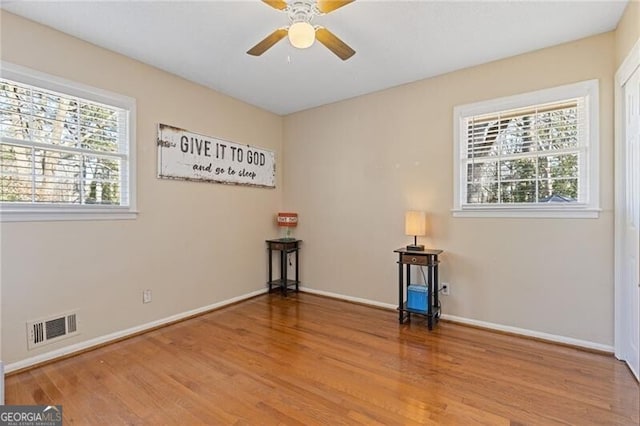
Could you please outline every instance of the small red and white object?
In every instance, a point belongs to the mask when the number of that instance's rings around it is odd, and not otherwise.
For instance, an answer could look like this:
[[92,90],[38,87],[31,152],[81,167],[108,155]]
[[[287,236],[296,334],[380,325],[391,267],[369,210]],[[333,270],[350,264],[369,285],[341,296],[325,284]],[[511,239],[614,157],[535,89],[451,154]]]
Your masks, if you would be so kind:
[[279,212],[277,215],[277,223],[280,228],[284,231],[282,238],[287,239],[292,239],[291,228],[296,227],[298,223],[298,214],[290,212]]
[[277,222],[279,226],[288,227],[296,227],[298,222],[298,215],[297,213],[285,212],[279,212],[277,216]]

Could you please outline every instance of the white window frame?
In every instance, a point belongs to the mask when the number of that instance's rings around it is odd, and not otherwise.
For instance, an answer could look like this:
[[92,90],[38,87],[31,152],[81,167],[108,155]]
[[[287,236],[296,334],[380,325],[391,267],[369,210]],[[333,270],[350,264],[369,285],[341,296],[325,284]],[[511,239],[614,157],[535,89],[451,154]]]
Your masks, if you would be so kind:
[[64,79],[14,64],[3,61],[0,64],[0,75],[4,78],[43,89],[49,90],[124,109],[128,112],[128,154],[127,158],[128,196],[129,205],[123,206],[93,205],[67,205],[51,203],[40,204],[32,203],[14,203],[0,202],[0,222],[45,221],[72,220],[108,220],[133,219],[137,218],[136,201],[136,102],[133,98]]
[[[453,110],[453,132],[454,136],[453,157],[454,205],[452,211],[454,217],[519,217],[542,218],[598,218],[600,210],[599,183],[599,81],[595,79],[507,97],[458,106]],[[572,98],[585,98],[586,118],[586,135],[579,148],[584,149],[585,154],[580,165],[579,176],[579,186],[585,190],[585,201],[576,203],[539,203],[475,205],[466,203],[466,167],[462,167],[467,147],[465,120],[468,117],[560,101]]]

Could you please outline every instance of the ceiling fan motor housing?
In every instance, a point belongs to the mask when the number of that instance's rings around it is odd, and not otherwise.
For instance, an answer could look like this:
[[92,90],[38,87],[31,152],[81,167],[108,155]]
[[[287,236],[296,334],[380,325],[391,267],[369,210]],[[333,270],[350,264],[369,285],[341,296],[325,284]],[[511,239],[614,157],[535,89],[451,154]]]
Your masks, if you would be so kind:
[[290,2],[285,10],[287,13],[291,23],[301,22],[305,22],[310,23],[314,16],[323,14],[319,10],[315,1],[311,0],[295,0]]

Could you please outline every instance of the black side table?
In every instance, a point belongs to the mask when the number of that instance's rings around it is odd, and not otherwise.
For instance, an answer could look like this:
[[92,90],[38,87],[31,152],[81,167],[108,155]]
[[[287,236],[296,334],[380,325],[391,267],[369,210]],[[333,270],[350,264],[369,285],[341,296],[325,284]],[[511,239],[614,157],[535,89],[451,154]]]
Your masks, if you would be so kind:
[[[411,314],[417,314],[426,316],[429,330],[432,330],[434,324],[438,321],[440,314],[440,310],[438,297],[439,285],[438,267],[439,263],[438,256],[444,251],[437,249],[427,249],[423,251],[414,251],[401,248],[393,251],[399,255],[398,262],[399,277],[398,280],[399,299],[398,303],[399,321],[402,324],[405,320],[410,320]],[[427,268],[426,280],[427,282],[427,302],[426,311],[420,311],[411,309],[407,306],[408,290],[411,278],[411,265]],[[403,278],[406,273],[406,284]],[[405,270],[403,275],[403,265]]]
[[[268,253],[268,278],[269,292],[271,292],[273,286],[279,287],[283,296],[286,296],[289,286],[294,286],[297,293],[299,286],[299,252],[301,240],[284,238],[282,239],[276,239],[266,240]],[[272,255],[273,251],[280,251],[280,278],[273,280]],[[288,279],[287,274],[287,263],[288,255],[295,252],[295,280]]]

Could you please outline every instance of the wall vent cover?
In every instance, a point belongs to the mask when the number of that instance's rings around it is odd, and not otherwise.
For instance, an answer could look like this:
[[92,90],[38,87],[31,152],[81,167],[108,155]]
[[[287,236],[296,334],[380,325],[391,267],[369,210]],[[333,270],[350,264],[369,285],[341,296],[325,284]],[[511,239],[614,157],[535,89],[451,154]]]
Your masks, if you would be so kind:
[[31,349],[79,334],[77,323],[77,312],[71,312],[40,320],[27,322],[27,335],[28,349]]

